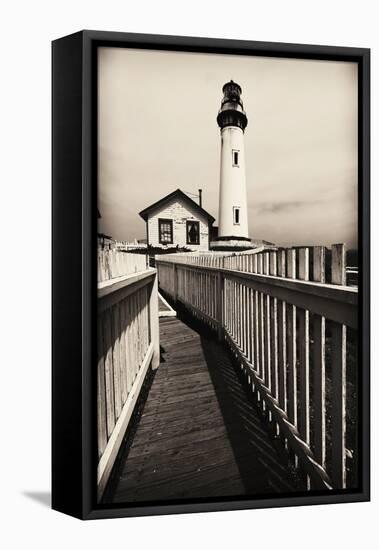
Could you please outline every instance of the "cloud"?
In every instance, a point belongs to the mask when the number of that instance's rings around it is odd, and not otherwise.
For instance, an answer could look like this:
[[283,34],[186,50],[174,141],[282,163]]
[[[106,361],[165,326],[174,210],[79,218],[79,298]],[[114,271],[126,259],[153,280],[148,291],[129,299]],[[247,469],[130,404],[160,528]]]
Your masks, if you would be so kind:
[[252,209],[255,213],[260,214],[265,214],[269,213],[271,214],[286,213],[296,209],[310,206],[311,207],[315,205],[327,202],[325,199],[316,199],[312,200],[300,200],[286,201],[276,202],[272,201],[259,204],[254,206]]

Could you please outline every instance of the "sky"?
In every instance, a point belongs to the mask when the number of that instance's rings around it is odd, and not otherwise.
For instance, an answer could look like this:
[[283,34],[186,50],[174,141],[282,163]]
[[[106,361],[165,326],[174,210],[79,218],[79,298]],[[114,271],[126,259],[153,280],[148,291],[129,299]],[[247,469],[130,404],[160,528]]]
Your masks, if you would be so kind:
[[98,204],[101,215],[99,230],[119,240],[132,240],[145,237],[145,224],[138,214],[143,209],[177,188],[195,195],[200,187],[203,191],[203,207],[216,218],[217,226],[220,164],[220,133],[216,119],[222,96],[222,85],[231,79],[240,84],[248,123],[245,133],[245,147],[249,232],[250,238],[265,239],[281,246],[302,245],[327,245],[344,242],[350,247],[357,246],[358,171],[357,123],[358,110],[357,67],[355,63],[209,54],[116,48],[100,48],[98,78]]

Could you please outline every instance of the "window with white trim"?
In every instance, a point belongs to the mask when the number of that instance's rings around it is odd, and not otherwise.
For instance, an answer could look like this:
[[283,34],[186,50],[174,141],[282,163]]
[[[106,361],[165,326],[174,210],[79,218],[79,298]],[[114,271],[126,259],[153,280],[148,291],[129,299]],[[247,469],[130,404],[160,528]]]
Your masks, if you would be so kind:
[[169,219],[164,219],[160,218],[158,219],[159,231],[159,243],[162,244],[172,244],[173,242],[173,220]]
[[237,206],[233,207],[233,224],[235,225],[239,225],[240,223],[240,207],[235,207]]

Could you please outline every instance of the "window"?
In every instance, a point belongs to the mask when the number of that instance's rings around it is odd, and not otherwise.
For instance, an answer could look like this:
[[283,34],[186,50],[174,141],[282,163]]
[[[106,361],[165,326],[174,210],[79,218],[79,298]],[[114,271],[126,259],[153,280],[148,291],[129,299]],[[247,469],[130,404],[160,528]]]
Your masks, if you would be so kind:
[[233,162],[233,166],[238,167],[239,167],[239,151],[237,150],[233,150],[232,152]]
[[158,220],[159,224],[159,243],[162,244],[172,244],[173,242],[173,221],[168,219],[160,219]]
[[187,244],[196,245],[200,244],[200,239],[199,222],[197,221],[187,221],[186,224],[187,240]]
[[233,221],[234,225],[239,225],[240,223],[240,207],[233,207]]

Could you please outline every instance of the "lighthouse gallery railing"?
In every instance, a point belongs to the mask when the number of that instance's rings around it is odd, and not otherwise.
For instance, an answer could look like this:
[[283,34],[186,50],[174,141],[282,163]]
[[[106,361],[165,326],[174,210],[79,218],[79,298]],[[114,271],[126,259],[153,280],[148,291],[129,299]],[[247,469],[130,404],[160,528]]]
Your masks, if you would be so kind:
[[[343,488],[347,486],[348,462],[356,451],[356,433],[349,437],[349,449],[346,440],[347,358],[347,333],[354,354],[356,342],[358,289],[346,286],[345,245],[333,245],[330,257],[324,247],[281,249],[239,255],[211,254],[206,255],[176,254],[156,257],[160,288],[172,299],[182,304],[195,316],[217,331],[219,338],[225,341],[232,351],[263,414],[288,452],[290,462],[302,472],[307,488],[318,489]],[[353,370],[358,367],[353,360]]]

